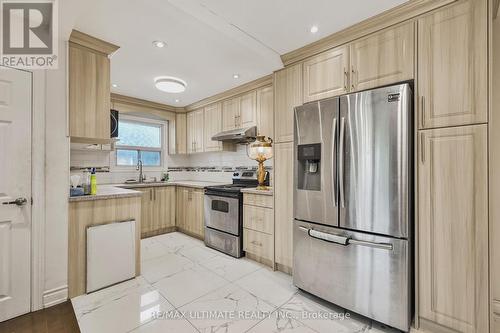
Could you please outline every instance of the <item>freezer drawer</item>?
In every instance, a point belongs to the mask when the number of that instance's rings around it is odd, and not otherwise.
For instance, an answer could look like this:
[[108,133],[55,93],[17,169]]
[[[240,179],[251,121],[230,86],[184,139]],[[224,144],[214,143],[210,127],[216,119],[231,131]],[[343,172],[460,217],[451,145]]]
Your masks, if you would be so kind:
[[411,323],[412,313],[410,250],[408,241],[354,232],[350,232],[332,227],[326,227],[295,220],[293,230],[294,249],[293,276],[294,284],[299,288],[340,306],[378,321],[408,332]]

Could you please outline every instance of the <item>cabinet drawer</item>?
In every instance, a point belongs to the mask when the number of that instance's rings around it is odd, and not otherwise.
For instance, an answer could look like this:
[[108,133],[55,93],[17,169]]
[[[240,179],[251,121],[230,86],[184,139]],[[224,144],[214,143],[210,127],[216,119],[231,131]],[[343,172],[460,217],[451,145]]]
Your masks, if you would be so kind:
[[245,228],[266,233],[272,235],[274,232],[274,213],[273,209],[255,206],[248,205],[244,205],[243,214],[243,222]]
[[273,253],[274,251],[273,236],[260,232],[244,228],[243,242],[245,251],[258,256],[262,258],[267,259],[273,261],[274,254]]
[[273,196],[266,195],[262,195],[246,193],[244,195],[244,204],[264,207],[273,208]]

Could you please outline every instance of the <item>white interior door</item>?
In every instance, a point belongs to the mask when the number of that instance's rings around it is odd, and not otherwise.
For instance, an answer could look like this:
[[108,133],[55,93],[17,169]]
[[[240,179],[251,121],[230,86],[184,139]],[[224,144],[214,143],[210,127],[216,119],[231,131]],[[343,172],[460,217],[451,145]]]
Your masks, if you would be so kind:
[[30,311],[30,247],[31,225],[31,141],[32,75],[28,72],[0,67],[0,322]]

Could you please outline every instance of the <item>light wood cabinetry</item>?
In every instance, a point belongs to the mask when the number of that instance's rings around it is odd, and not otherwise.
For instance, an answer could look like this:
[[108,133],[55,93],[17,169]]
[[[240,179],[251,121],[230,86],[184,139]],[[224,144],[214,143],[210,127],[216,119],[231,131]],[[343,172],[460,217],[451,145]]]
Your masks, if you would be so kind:
[[483,0],[471,0],[469,1],[459,1],[455,4],[443,8],[423,17],[418,20],[418,89],[420,108],[420,117],[419,124],[420,128],[432,128],[487,122],[487,70],[487,57],[488,53],[487,34],[487,2]]
[[187,150],[188,154],[193,153],[204,152],[204,110],[200,109],[187,113]]
[[274,221],[273,196],[261,194],[254,194],[244,193],[243,204],[243,248],[249,258],[256,260],[273,268],[274,270]]
[[184,187],[177,187],[177,192],[176,227],[181,231],[192,236],[202,239],[204,238],[204,193],[203,189]]
[[349,91],[348,75],[349,67],[349,49],[346,45],[338,48],[322,53],[303,62],[303,78],[304,102],[309,102],[343,94]]
[[415,23],[411,21],[398,27],[392,28],[367,36],[350,44],[350,62],[351,66],[350,77],[350,91],[359,91],[408,80],[413,79],[414,75],[414,27]]
[[240,97],[240,112],[237,119],[237,128],[244,128],[258,125],[257,124],[256,92],[252,91],[245,94]]
[[176,149],[175,153],[178,154],[187,154],[187,123],[186,114],[184,113],[178,113],[175,115],[176,119],[176,123],[175,128],[176,136],[175,134],[176,140]]
[[68,227],[68,297],[71,298],[84,294],[86,290],[86,232],[88,227],[116,222],[136,220],[136,276],[140,276],[140,244],[141,222],[141,197],[131,197],[129,198],[123,198],[83,201],[69,202]]
[[261,88],[256,91],[257,107],[257,128],[258,134],[270,137],[274,139],[274,91],[272,86],[271,86]]
[[302,96],[303,92],[302,87],[302,64],[297,64],[279,71],[274,74],[275,98],[275,143],[289,142],[293,141],[294,125],[294,107],[302,105]]
[[292,268],[292,234],[293,212],[293,162],[293,142],[276,144],[274,153],[275,157],[274,188],[275,206],[275,259],[278,269],[290,273]]
[[487,125],[470,126],[420,131],[420,146],[418,160],[418,179],[419,253],[419,309],[421,318],[459,332],[488,332],[488,213],[487,146]]
[[142,208],[141,211],[141,238],[145,238],[175,230],[176,204],[176,197],[175,186],[165,186],[163,187],[152,187],[137,189],[143,193],[141,201]]
[[204,147],[205,151],[218,151],[222,150],[222,142],[218,141],[214,141],[210,138],[222,131],[222,106],[219,102],[215,104],[211,105],[204,108]]
[[238,124],[237,120],[240,113],[240,97],[234,97],[236,98],[231,98],[227,100],[223,101],[223,131],[226,131],[236,129]]
[[108,55],[116,51],[118,47],[74,30],[70,36],[69,45],[68,76],[69,82],[69,133],[73,142],[93,142],[100,143],[110,141],[110,110],[111,106],[110,87],[110,62]]

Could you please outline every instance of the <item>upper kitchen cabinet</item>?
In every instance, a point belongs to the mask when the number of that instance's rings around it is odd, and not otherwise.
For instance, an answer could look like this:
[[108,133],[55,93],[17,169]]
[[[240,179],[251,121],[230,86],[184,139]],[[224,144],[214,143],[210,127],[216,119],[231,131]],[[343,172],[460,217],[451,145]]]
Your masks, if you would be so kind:
[[204,145],[205,151],[220,151],[222,148],[222,142],[218,141],[213,141],[212,137],[222,131],[222,107],[221,103],[217,103],[211,105],[204,108],[204,116],[205,120],[204,125]]
[[222,123],[223,131],[226,131],[241,128],[256,126],[257,117],[256,102],[256,91],[251,91],[251,92],[223,101],[223,109]]
[[471,0],[469,1],[460,1],[423,17],[418,20],[418,89],[420,109],[419,126],[425,128],[443,127],[487,122],[487,94],[488,72],[487,57],[488,50],[487,25],[487,0]]
[[455,332],[483,333],[488,332],[488,233],[487,125],[464,126],[420,131],[420,145],[418,162],[418,226],[419,252],[416,258],[419,262],[419,317],[425,321],[436,323]]
[[237,119],[237,128],[244,128],[249,127],[256,126],[257,122],[256,94],[255,90],[245,94],[240,97],[240,112]]
[[110,63],[109,56],[116,51],[119,47],[77,31],[73,30],[69,42],[69,134],[73,142],[82,142],[101,143],[110,141]]
[[274,91],[272,86],[267,86],[257,90],[257,128],[258,134],[270,137],[274,139]]
[[350,76],[350,91],[359,91],[399,82],[414,79],[414,22],[409,22],[400,26],[384,30],[356,41],[350,44],[350,61],[351,65]]
[[308,102],[318,100],[329,97],[340,95],[348,92],[349,51],[347,46],[343,46],[320,54],[309,59],[303,63],[303,78],[304,102]]
[[175,152],[177,154],[186,154],[187,152],[187,117],[185,113],[176,113],[175,138],[176,138],[175,147],[176,147]]
[[188,154],[193,153],[198,153],[204,151],[204,109],[200,109],[187,113],[187,150]]
[[222,127],[223,131],[226,131],[236,129],[238,123],[237,119],[240,113],[240,97],[231,98],[223,101],[223,116]]
[[302,63],[287,67],[286,68],[275,73],[274,79],[275,91],[275,143],[289,142],[293,141],[294,111],[294,107],[302,105]]

